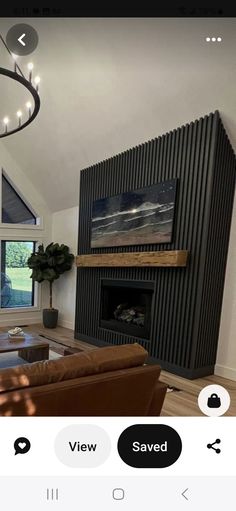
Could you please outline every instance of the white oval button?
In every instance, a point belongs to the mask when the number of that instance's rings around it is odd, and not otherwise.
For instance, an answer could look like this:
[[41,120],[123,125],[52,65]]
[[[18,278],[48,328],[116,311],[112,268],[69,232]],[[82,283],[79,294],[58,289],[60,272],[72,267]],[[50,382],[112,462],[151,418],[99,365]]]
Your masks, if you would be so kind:
[[105,430],[97,426],[91,425],[71,425],[60,431],[55,440],[55,449],[58,459],[64,464],[73,468],[89,468],[96,467],[104,463],[109,456],[111,449],[111,444],[110,439]]

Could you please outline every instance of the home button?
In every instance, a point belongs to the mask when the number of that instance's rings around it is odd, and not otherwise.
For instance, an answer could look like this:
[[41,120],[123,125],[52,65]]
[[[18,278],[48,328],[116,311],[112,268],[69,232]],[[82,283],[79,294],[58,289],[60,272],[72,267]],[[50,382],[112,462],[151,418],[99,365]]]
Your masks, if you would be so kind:
[[182,451],[182,442],[180,437],[176,430],[167,425],[153,424],[137,424],[129,427],[123,431],[118,440],[118,451],[121,458],[127,465],[137,468],[165,468],[170,466],[176,462],[180,456]]

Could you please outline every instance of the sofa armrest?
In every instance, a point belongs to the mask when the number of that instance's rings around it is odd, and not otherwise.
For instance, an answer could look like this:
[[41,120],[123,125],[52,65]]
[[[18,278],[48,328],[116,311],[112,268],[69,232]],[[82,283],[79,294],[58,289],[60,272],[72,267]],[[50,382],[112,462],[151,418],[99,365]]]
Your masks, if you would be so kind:
[[152,398],[150,404],[148,412],[148,416],[160,416],[160,415],[164,401],[167,390],[167,385],[157,380],[154,390]]

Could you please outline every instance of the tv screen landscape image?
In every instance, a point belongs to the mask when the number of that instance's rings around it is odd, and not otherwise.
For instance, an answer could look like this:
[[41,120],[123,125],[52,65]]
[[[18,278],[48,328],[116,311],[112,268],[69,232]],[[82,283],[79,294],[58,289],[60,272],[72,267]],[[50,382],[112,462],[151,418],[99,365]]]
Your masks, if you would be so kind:
[[172,238],[176,193],[177,179],[163,182],[115,196],[99,199],[93,203],[91,235],[91,248],[114,247],[132,245],[151,244],[170,243]]

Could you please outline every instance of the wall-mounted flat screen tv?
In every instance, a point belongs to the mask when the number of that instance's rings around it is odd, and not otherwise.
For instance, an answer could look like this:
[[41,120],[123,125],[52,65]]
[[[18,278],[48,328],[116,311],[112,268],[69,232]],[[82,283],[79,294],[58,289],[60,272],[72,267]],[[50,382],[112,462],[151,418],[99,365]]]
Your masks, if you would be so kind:
[[176,196],[177,179],[174,179],[118,195],[97,200],[93,204],[91,234],[91,248],[112,247],[147,244],[157,244],[170,243],[172,239],[174,215]]

